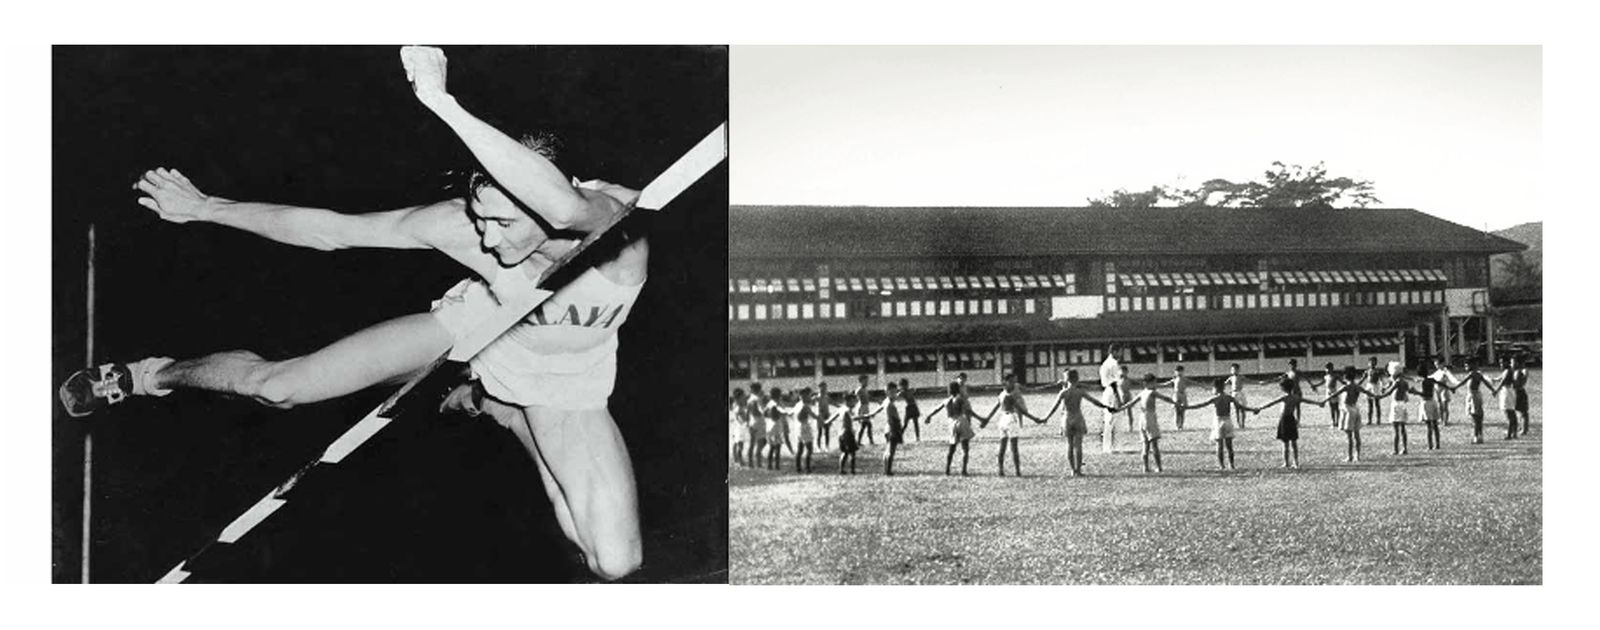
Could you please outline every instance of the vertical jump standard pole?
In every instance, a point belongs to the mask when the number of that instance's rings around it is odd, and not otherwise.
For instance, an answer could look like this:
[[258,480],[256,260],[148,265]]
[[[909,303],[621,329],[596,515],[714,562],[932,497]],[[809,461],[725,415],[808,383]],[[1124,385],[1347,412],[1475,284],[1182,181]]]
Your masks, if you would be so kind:
[[[83,455],[82,525],[81,538],[81,583],[90,584],[90,550],[92,546],[91,530],[92,477],[92,425],[85,424]],[[94,314],[95,298],[95,270],[96,236],[94,223],[90,223],[88,230],[86,301],[86,366],[92,370],[94,366],[94,344],[95,322]]]

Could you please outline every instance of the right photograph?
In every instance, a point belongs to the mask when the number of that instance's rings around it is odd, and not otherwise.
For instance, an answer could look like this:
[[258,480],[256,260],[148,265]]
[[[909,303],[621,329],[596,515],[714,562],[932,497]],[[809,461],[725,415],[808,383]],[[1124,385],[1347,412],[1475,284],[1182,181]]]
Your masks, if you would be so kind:
[[756,47],[731,48],[727,383],[729,582],[752,584],[1543,584],[1542,212],[1540,198],[1542,51],[1539,46]]

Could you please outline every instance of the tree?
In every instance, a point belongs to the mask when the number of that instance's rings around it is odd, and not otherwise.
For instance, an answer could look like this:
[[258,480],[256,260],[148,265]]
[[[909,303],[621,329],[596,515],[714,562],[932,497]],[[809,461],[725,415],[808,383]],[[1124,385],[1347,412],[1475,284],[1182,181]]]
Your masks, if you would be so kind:
[[1210,179],[1195,188],[1153,186],[1149,191],[1132,193],[1120,189],[1106,197],[1089,200],[1090,207],[1145,208],[1167,201],[1179,207],[1294,208],[1364,207],[1381,202],[1373,192],[1374,187],[1371,181],[1329,176],[1323,162],[1310,167],[1290,165],[1275,161],[1260,181],[1235,182],[1225,179]]
[[1138,209],[1156,207],[1163,201],[1171,200],[1171,192],[1168,188],[1161,186],[1152,186],[1148,191],[1132,192],[1122,189],[1117,189],[1105,197],[1088,199],[1089,207],[1100,208],[1113,208]]
[[1505,277],[1505,286],[1513,288],[1533,288],[1542,286],[1542,271],[1537,261],[1530,261],[1524,252],[1516,252],[1502,256],[1497,256],[1495,262],[1499,266]]

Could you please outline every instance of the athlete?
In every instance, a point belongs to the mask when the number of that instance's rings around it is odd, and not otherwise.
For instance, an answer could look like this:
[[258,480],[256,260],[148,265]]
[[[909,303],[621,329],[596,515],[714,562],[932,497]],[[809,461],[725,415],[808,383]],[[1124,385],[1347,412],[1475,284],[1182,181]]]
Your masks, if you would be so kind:
[[[600,181],[578,184],[557,168],[547,139],[514,139],[466,111],[446,89],[447,60],[439,48],[405,47],[400,50],[402,66],[419,102],[453,130],[482,167],[469,176],[463,197],[385,212],[353,214],[279,204],[236,201],[204,193],[176,169],[156,168],[138,180],[139,203],[171,223],[208,222],[240,229],[286,244],[325,250],[361,248],[436,249],[469,269],[473,276],[452,288],[428,311],[381,322],[304,356],[272,361],[248,350],[234,350],[183,360],[157,357],[80,372],[62,385],[61,397],[70,415],[81,416],[130,397],[163,396],[181,388],[242,396],[279,409],[339,397],[376,385],[403,382],[426,367],[498,309],[502,298],[531,290],[536,279],[589,233],[601,228],[637,201],[638,192]],[[640,235],[627,233],[599,248],[593,264],[559,288],[545,303],[469,361],[474,382],[451,393],[442,407],[488,414],[514,434],[535,461],[564,533],[578,546],[588,567],[601,578],[616,579],[633,572],[642,561],[635,482],[626,448],[606,405],[615,380],[617,336],[645,281],[648,245]]]

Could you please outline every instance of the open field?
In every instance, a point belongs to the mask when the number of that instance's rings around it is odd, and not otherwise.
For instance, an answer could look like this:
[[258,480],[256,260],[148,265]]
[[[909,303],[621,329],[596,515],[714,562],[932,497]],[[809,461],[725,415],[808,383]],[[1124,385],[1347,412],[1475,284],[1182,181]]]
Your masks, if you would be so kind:
[[[883,445],[862,445],[857,476],[838,475],[836,453],[818,453],[814,475],[795,474],[787,450],[782,473],[734,467],[729,477],[731,583],[1408,583],[1489,584],[1542,583],[1542,373],[1534,370],[1529,385],[1535,427],[1528,437],[1505,442],[1505,419],[1491,403],[1482,446],[1471,444],[1471,426],[1458,393],[1442,450],[1427,452],[1421,423],[1410,424],[1410,455],[1392,456],[1389,426],[1366,426],[1362,462],[1344,463],[1344,436],[1329,426],[1326,410],[1306,407],[1300,439],[1302,470],[1283,470],[1281,443],[1274,439],[1276,408],[1250,418],[1235,441],[1238,471],[1217,472],[1208,410],[1190,411],[1183,431],[1175,431],[1170,407],[1162,407],[1164,473],[1144,475],[1134,439],[1118,430],[1119,453],[1100,452],[1098,408],[1089,413],[1091,434],[1085,438],[1086,478],[1068,476],[1059,412],[1048,426],[1032,425],[1021,442],[1023,479],[996,476],[998,433],[992,423],[972,444],[971,477],[945,477],[944,416],[923,426],[922,443],[910,442],[897,455],[895,477],[882,476]],[[1030,395],[1029,408],[1044,414],[1053,393]],[[1252,405],[1270,400],[1273,388],[1255,387],[1249,393]],[[986,413],[995,397],[975,394],[975,406]],[[918,400],[926,410],[939,404],[930,398]],[[1206,393],[1192,388],[1191,401]]]

